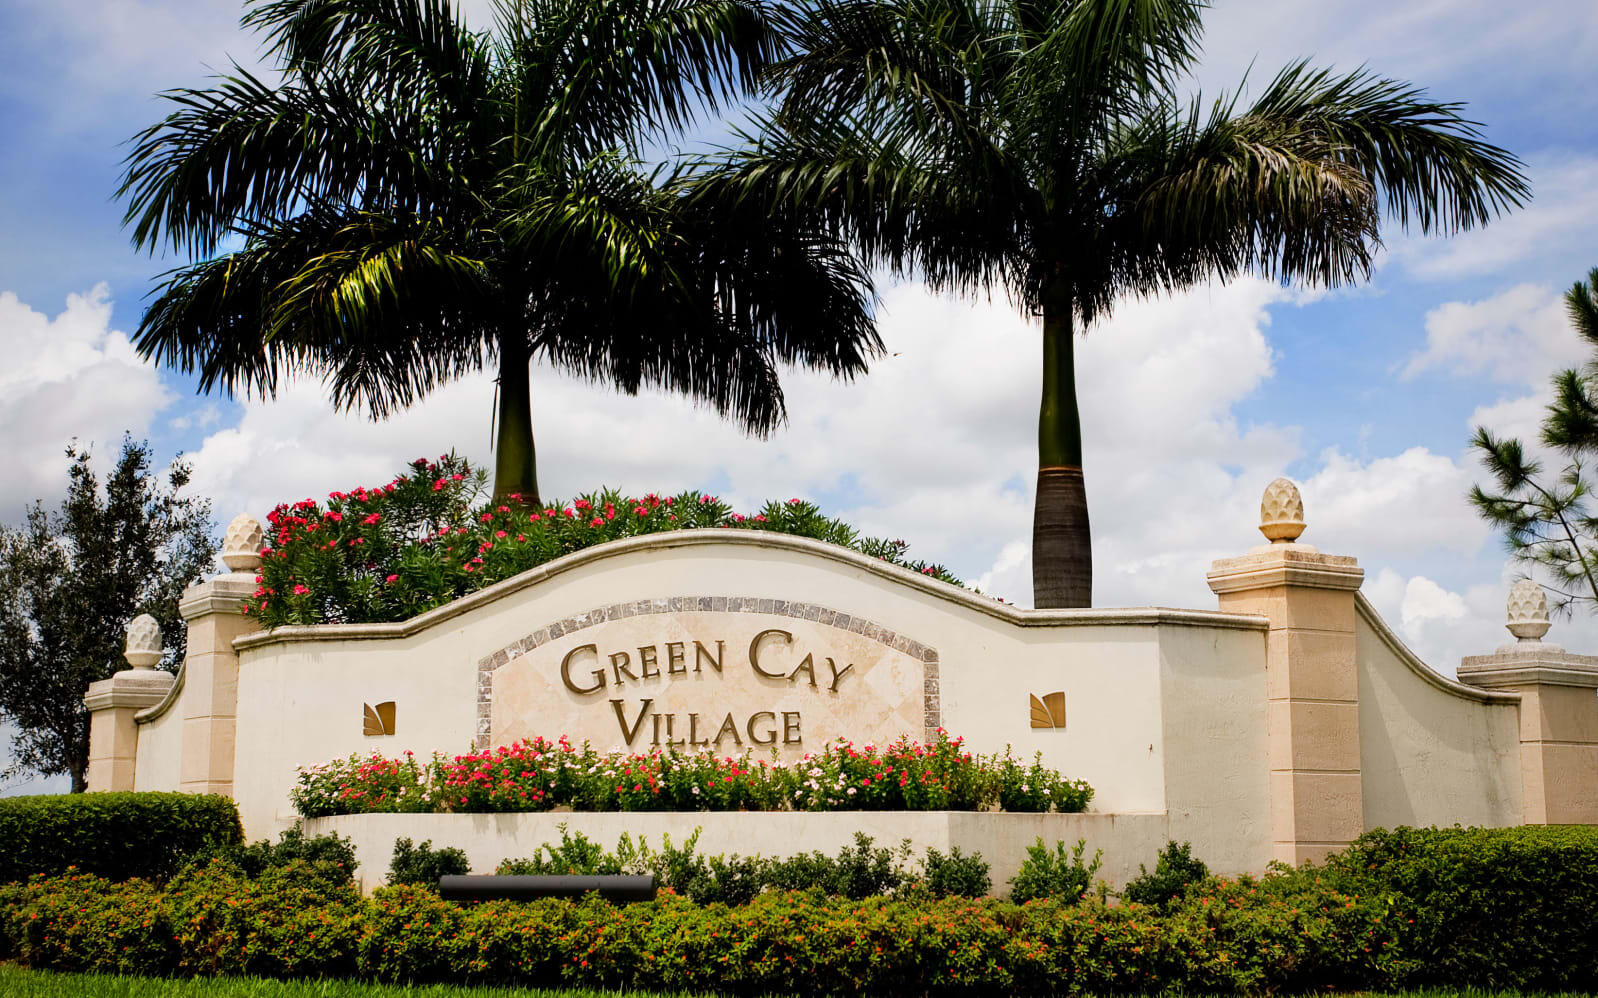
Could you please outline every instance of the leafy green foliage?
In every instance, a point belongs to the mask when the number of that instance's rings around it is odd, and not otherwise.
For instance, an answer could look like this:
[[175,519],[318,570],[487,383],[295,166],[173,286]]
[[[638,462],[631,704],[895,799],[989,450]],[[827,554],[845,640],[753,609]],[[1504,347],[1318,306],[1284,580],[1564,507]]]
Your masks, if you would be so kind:
[[1021,904],[1040,898],[1053,898],[1069,903],[1086,897],[1094,884],[1094,879],[1101,865],[1102,850],[1096,851],[1092,861],[1083,863],[1087,840],[1081,838],[1069,852],[1064,842],[1056,842],[1052,850],[1048,848],[1041,837],[1027,849],[1028,857],[1011,880],[1011,900]]
[[947,855],[932,847],[927,850],[923,865],[923,881],[926,888],[934,897],[986,897],[991,885],[988,862],[979,854],[963,854],[959,846],[953,846]]
[[[282,379],[298,372],[325,376],[336,404],[386,416],[474,369],[499,368],[498,494],[522,493],[538,506],[528,378],[531,359],[634,395],[646,385],[687,395],[763,435],[786,418],[778,366],[789,363],[852,378],[882,349],[871,319],[869,273],[817,219],[728,198],[694,197],[694,178],[682,169],[653,169],[644,159],[697,117],[748,95],[779,44],[760,4],[730,0],[530,0],[495,5],[491,29],[472,31],[448,0],[252,0],[243,22],[261,32],[274,72],[265,80],[236,65],[209,86],[167,91],[168,116],[133,137],[120,192],[137,247],[169,246],[197,260],[166,276],[134,338],[142,355],[196,376],[201,389],[273,395]],[[230,236],[244,245],[217,253]]]
[[18,728],[12,747],[14,766],[0,778],[19,770],[70,775],[74,793],[85,789],[90,716],[82,700],[89,685],[127,667],[122,655],[127,623],[146,612],[160,623],[164,641],[162,668],[174,672],[183,658],[187,631],[176,609],[182,590],[211,568],[217,551],[208,500],[180,495],[189,482],[190,466],[175,460],[162,479],[151,467],[149,446],[124,438],[120,454],[101,488],[86,449],[68,446],[69,482],[59,512],[49,513],[36,502],[20,528],[0,526],[0,716]]
[[1447,828],[1377,830],[1364,834],[1350,848],[1328,860],[1325,873],[1341,878],[1338,888],[1351,893],[1390,893],[1400,896],[1413,923],[1405,925],[1406,947],[1419,961],[1405,981],[1418,985],[1446,985],[1465,980],[1489,987],[1535,990],[1582,989],[1598,978],[1598,915],[1598,826],[1527,826],[1507,829]]
[[[978,810],[1012,801],[1029,811],[1085,811],[1094,791],[1084,782],[1071,780],[1041,766],[1019,767],[1008,755],[978,756],[965,750],[962,738],[950,738],[940,729],[934,742],[918,743],[903,737],[888,746],[858,746],[841,739],[794,762],[757,758],[751,748],[738,755],[717,754],[715,746],[695,753],[655,747],[648,753],[599,752],[586,743],[576,748],[563,736],[554,742],[541,738],[449,757],[437,753],[424,765],[411,754],[393,760],[374,753],[301,769],[290,799],[304,818],[353,813],[539,811],[565,805],[581,811]],[[1042,792],[1011,790],[1015,780],[1031,780]]]
[[957,847],[948,856],[929,848],[920,872],[913,867],[908,841],[895,850],[874,845],[870,836],[857,831],[853,844],[830,856],[818,850],[781,859],[697,853],[698,829],[679,847],[667,836],[658,852],[643,839],[624,833],[612,853],[579,832],[571,834],[562,823],[560,844],[546,843],[529,859],[507,859],[498,864],[497,874],[654,874],[657,886],[699,903],[744,904],[763,891],[815,891],[831,897],[861,898],[921,890],[933,896],[983,896],[989,887],[988,866],[979,855],[963,855]]
[[1482,517],[1502,532],[1512,559],[1551,581],[1552,607],[1566,610],[1578,604],[1598,611],[1598,510],[1592,499],[1597,488],[1589,466],[1598,449],[1598,268],[1592,269],[1586,282],[1579,281],[1565,294],[1565,304],[1574,329],[1596,352],[1584,370],[1565,370],[1553,376],[1553,401],[1547,408],[1540,433],[1542,445],[1563,455],[1564,467],[1552,475],[1517,439],[1496,437],[1488,428],[1478,427],[1472,444],[1493,480],[1492,491],[1473,485],[1469,499]]
[[308,869],[322,873],[333,883],[353,884],[353,875],[358,865],[353,844],[350,840],[333,833],[306,836],[301,825],[297,823],[281,833],[277,844],[265,839],[246,845],[237,844],[215,847],[197,855],[193,862],[202,865],[218,860],[231,864],[243,875],[250,878],[258,878],[268,870],[285,867],[295,863],[304,863]]
[[1201,859],[1191,856],[1191,843],[1170,841],[1158,856],[1155,870],[1151,872],[1140,863],[1140,876],[1128,881],[1121,894],[1126,901],[1148,905],[1166,905],[1182,896],[1190,885],[1202,883],[1208,876],[1208,869]]
[[907,543],[861,537],[843,521],[823,516],[816,505],[800,499],[768,503],[755,515],[742,515],[714,496],[697,492],[633,498],[608,489],[539,508],[524,507],[518,494],[502,502],[484,501],[487,476],[451,453],[433,461],[418,459],[387,484],[331,493],[325,503],[307,499],[271,510],[256,600],[247,610],[266,625],[403,620],[567,554],[610,541],[682,529],[723,528],[771,531],[838,544],[956,586],[960,583],[942,566],[906,558]]
[[436,889],[439,877],[446,875],[466,875],[469,871],[469,863],[463,850],[452,847],[432,848],[430,839],[414,845],[410,838],[398,838],[395,843],[387,881],[391,885],[401,884]]
[[32,875],[57,875],[74,868],[85,873],[116,880],[133,878],[164,879],[173,875],[194,856],[216,849],[236,846],[242,839],[242,829],[234,802],[223,796],[179,793],[128,792],[0,798],[0,882],[23,880]]

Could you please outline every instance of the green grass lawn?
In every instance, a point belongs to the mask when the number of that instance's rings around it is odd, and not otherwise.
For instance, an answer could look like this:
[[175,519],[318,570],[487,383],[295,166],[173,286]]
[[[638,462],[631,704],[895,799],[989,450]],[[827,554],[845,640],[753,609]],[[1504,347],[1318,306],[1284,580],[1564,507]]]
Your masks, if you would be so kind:
[[[249,978],[235,978],[174,980],[103,975],[61,974],[0,965],[0,998],[99,998],[104,995],[119,998],[595,998],[619,994],[611,991],[588,989],[533,989],[428,985],[414,986],[374,984],[346,981],[286,982]],[[1395,993],[1389,998],[1519,998],[1518,993],[1462,989]],[[637,998],[667,998],[663,993],[629,992]],[[1573,993],[1569,995],[1541,995],[1537,998],[1593,998]],[[1361,998],[1383,998],[1366,992]]]

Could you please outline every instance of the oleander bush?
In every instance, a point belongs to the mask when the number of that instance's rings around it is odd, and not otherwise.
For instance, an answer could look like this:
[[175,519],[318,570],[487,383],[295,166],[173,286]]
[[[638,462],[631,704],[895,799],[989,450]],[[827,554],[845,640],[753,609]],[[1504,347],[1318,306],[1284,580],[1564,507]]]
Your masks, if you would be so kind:
[[800,498],[769,502],[751,516],[737,513],[716,497],[696,492],[635,498],[608,489],[534,509],[522,504],[518,495],[499,505],[487,501],[487,475],[453,454],[431,461],[419,458],[387,484],[330,493],[325,503],[310,499],[278,505],[270,514],[255,598],[246,608],[266,625],[403,620],[564,555],[607,541],[679,529],[730,528],[772,531],[826,541],[956,585],[959,581],[941,566],[907,558],[905,541],[860,537],[854,529]]
[[406,884],[436,890],[439,877],[447,875],[466,875],[469,871],[469,862],[463,850],[452,847],[433,848],[430,839],[414,845],[410,838],[400,838],[395,841],[387,882],[391,885]]
[[242,829],[234,802],[223,796],[174,793],[126,792],[0,798],[0,882],[23,880],[34,874],[61,874],[70,868],[111,879],[170,877],[198,854],[242,842]]
[[[291,798],[302,817],[319,817],[347,813],[543,811],[562,805],[580,811],[743,810],[978,810],[998,806],[1011,810],[1077,812],[1086,810],[1094,792],[1085,782],[1069,779],[1037,762],[1026,768],[1005,755],[977,756],[940,731],[935,742],[919,743],[903,738],[882,748],[840,740],[793,763],[757,758],[750,751],[736,757],[656,748],[647,754],[601,753],[586,745],[575,747],[563,736],[554,742],[541,738],[454,757],[437,756],[423,764],[411,754],[393,760],[374,753],[301,769]],[[1011,784],[1017,781],[1028,789],[1011,793]]]

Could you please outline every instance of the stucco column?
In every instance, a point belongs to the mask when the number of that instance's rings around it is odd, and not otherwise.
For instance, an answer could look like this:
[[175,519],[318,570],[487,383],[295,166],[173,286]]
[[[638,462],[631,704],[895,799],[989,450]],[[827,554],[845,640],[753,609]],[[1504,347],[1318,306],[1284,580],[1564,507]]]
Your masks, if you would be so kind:
[[90,736],[86,782],[88,791],[133,791],[137,746],[136,713],[163,700],[175,682],[172,675],[154,668],[162,656],[162,636],[157,620],[142,613],[127,625],[124,656],[132,668],[116,673],[109,679],[90,684],[84,702],[90,713]]
[[1524,824],[1598,823],[1598,657],[1573,654],[1541,640],[1550,628],[1544,591],[1533,580],[1523,580],[1512,587],[1508,602],[1508,628],[1519,642],[1503,646],[1491,655],[1464,657],[1457,674],[1461,682],[1488,689],[1514,690],[1522,694],[1519,713]]
[[1261,532],[1272,542],[1243,556],[1214,561],[1207,579],[1223,610],[1268,617],[1265,693],[1268,703],[1269,774],[1274,857],[1295,865],[1307,859],[1318,860],[1343,847],[1364,831],[1359,730],[1358,678],[1355,660],[1355,603],[1364,574],[1355,558],[1322,554],[1315,547],[1295,541],[1305,528],[1301,496],[1293,483],[1280,477],[1266,488],[1261,507]]
[[238,658],[233,648],[234,639],[259,629],[256,619],[241,612],[256,592],[255,571],[259,567],[263,532],[259,522],[244,514],[231,522],[224,539],[223,561],[230,571],[185,590],[178,610],[189,628],[184,674],[182,749],[179,789],[186,792],[232,795],[237,707]]

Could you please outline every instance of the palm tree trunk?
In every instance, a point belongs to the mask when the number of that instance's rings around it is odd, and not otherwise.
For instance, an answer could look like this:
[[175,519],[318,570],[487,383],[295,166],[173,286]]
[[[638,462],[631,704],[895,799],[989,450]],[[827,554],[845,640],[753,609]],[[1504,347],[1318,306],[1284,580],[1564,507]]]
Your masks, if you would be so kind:
[[1070,303],[1057,301],[1043,305],[1043,375],[1038,434],[1039,461],[1033,529],[1033,603],[1036,608],[1086,607],[1091,605],[1092,575],[1091,534],[1083,473],[1080,422],[1075,388],[1072,313]]
[[541,505],[536,476],[536,458],[531,419],[530,394],[530,357],[524,335],[519,329],[502,336],[500,340],[499,404],[494,485],[494,498],[497,503],[519,494],[521,503],[531,506]]

